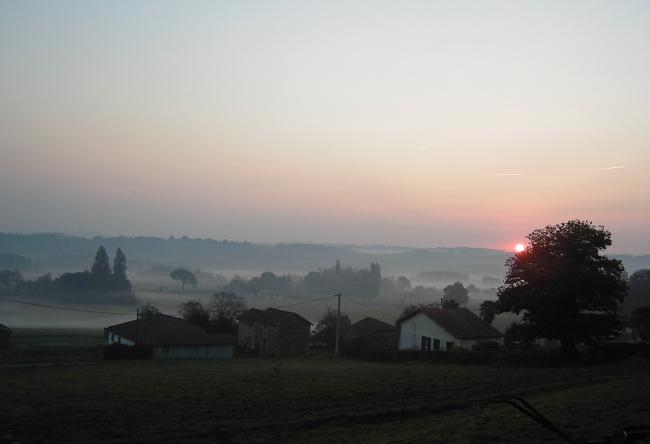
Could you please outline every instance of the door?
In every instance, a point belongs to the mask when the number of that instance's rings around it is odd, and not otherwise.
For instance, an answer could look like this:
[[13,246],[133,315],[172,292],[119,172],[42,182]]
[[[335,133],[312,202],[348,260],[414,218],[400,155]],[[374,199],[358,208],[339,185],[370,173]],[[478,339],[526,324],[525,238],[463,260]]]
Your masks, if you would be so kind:
[[440,340],[438,339],[434,339],[433,347],[434,351],[439,351],[440,349]]
[[424,351],[431,351],[431,339],[430,337],[422,336],[421,341],[421,350]]

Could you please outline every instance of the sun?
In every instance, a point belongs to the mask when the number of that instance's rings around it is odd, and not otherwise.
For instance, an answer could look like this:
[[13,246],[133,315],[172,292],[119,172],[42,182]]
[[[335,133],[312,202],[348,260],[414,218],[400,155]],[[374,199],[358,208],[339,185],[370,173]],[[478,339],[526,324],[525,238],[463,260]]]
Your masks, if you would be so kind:
[[515,245],[515,251],[518,252],[523,252],[525,249],[525,245],[521,243],[519,243]]

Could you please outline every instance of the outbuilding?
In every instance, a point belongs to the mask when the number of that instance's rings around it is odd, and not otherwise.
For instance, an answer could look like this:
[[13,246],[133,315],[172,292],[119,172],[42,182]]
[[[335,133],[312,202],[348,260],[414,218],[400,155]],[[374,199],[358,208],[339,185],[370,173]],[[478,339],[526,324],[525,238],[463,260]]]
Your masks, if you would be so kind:
[[296,313],[272,308],[268,308],[263,311],[255,308],[251,308],[239,317],[238,336],[238,345],[245,351],[263,356],[308,356],[310,349],[310,337],[311,323]]
[[118,344],[129,346],[137,344],[152,347],[154,358],[200,358],[204,359],[219,358],[233,358],[235,337],[231,335],[217,334],[209,334],[202,328],[187,321],[173,316],[162,314],[155,315],[115,325],[105,328],[105,340],[107,345]]
[[469,348],[481,342],[495,341],[501,344],[503,335],[497,330],[468,309],[464,308],[422,308],[400,318],[397,322],[400,329],[399,350],[448,351],[455,347]]

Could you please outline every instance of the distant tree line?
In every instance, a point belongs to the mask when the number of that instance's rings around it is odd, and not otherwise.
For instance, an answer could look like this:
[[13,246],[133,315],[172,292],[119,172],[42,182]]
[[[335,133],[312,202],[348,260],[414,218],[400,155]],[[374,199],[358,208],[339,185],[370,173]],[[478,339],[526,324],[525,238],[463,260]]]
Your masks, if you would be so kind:
[[50,273],[41,276],[34,280],[24,280],[19,270],[0,270],[0,291],[4,294],[34,296],[55,300],[74,303],[131,305],[137,302],[131,288],[131,284],[126,274],[127,266],[126,257],[120,248],[117,249],[112,269],[108,255],[104,247],[100,246],[96,253],[95,258],[90,271],[65,273],[54,279]]
[[342,267],[338,260],[334,267],[310,272],[302,278],[294,277],[286,274],[280,275],[267,271],[249,280],[236,275],[224,289],[238,293],[253,295],[267,294],[272,295],[285,295],[300,294],[321,295],[332,294],[340,292],[351,296],[373,298],[378,297],[382,281],[381,270],[378,263],[371,263],[369,269],[354,269],[350,267]]

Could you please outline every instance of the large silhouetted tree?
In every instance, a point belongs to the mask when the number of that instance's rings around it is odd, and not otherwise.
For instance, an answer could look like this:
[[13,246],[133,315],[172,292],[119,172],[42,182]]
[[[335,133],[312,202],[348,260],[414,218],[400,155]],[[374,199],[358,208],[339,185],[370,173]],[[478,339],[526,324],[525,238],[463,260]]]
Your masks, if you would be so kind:
[[619,310],[626,294],[626,283],[622,276],[624,270],[621,261],[604,256],[599,253],[611,245],[611,234],[601,226],[596,227],[590,221],[573,220],[536,230],[527,236],[530,242],[524,251],[506,261],[507,272],[503,285],[498,289],[497,312],[523,313],[521,325],[533,337],[560,340],[565,353],[574,355],[577,343],[609,338],[621,332],[623,325]]

